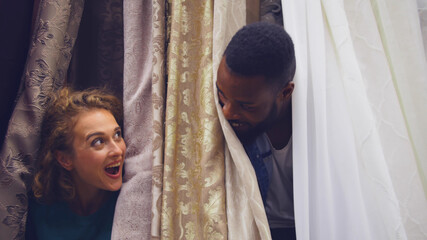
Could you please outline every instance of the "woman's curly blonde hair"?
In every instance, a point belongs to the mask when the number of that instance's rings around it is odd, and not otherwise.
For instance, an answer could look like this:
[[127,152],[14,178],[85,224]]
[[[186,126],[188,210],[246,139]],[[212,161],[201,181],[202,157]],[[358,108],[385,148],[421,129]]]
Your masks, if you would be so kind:
[[74,91],[69,88],[65,87],[55,94],[51,96],[50,103],[45,113],[41,129],[41,141],[38,159],[36,163],[36,172],[32,188],[34,197],[43,202],[48,203],[64,200],[72,200],[75,196],[75,189],[70,172],[63,168],[58,162],[55,157],[56,151],[62,151],[68,154],[73,154],[72,144],[73,140],[72,130],[76,121],[75,116],[82,112],[94,109],[104,109],[112,113],[118,123],[122,121],[122,106],[120,100],[108,92],[104,89],[90,89],[82,91]]

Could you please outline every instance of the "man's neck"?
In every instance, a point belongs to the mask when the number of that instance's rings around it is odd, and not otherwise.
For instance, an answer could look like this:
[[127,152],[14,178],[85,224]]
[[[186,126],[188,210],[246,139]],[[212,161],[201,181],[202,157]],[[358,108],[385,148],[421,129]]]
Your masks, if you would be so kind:
[[292,135],[292,111],[291,107],[288,107],[284,112],[266,133],[271,143],[275,149],[281,149],[285,147],[288,143],[290,138]]

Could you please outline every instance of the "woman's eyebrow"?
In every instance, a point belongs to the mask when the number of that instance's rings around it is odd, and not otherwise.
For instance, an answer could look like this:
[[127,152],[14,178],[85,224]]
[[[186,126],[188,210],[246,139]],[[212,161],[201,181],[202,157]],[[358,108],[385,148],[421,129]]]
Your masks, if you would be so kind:
[[99,135],[105,135],[101,132],[96,132],[89,134],[86,138],[86,140],[89,140],[91,137]]

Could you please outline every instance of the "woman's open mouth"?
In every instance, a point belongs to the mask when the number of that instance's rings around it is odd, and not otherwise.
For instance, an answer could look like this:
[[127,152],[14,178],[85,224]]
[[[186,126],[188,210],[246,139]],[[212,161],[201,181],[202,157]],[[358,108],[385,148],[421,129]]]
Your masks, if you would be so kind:
[[109,175],[111,177],[118,177],[120,171],[121,161],[117,161],[119,162],[116,162],[106,166],[105,169],[104,169],[108,176]]

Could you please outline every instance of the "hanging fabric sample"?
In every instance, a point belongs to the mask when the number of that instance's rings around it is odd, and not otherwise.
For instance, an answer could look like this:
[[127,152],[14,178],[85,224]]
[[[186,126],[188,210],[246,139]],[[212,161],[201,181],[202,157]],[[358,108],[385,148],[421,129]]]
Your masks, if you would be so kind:
[[152,179],[152,102],[151,98],[152,52],[152,12],[151,1],[123,1],[124,29],[124,65],[123,88],[124,126],[124,134],[127,147],[124,181],[116,206],[115,218],[113,224],[112,239],[149,239],[151,235]]
[[[167,1],[167,23],[168,35],[162,33],[162,29],[159,29],[157,14],[165,11],[157,11],[161,3],[154,3],[153,8],[155,31],[153,35],[154,42],[153,89],[154,121],[153,125],[155,133],[153,144],[155,160],[153,168],[153,201],[156,205],[153,226],[153,238],[158,237],[162,239],[225,239],[227,235],[225,207],[225,197],[223,151],[223,140],[215,109],[212,85],[212,35],[213,1],[188,2],[184,1]],[[161,51],[156,47],[162,47],[161,43],[156,41],[159,36],[167,37],[167,58],[162,60]],[[161,64],[166,60],[167,83],[166,92],[161,90],[165,80],[162,76]],[[161,112],[157,110],[164,108],[164,140],[157,140],[162,132]],[[158,105],[163,103],[160,99],[166,99],[164,107]],[[163,152],[159,153],[164,146]],[[160,227],[160,231],[156,227]]]
[[24,236],[27,206],[26,185],[30,180],[32,164],[36,156],[39,140],[39,130],[48,94],[60,88],[64,83],[71,58],[71,53],[77,34],[83,9],[84,1],[55,1],[45,0],[40,2],[38,17],[36,21],[34,34],[32,39],[22,80],[25,85],[12,115],[6,136],[0,155],[1,168],[0,181],[0,239],[22,239]]

